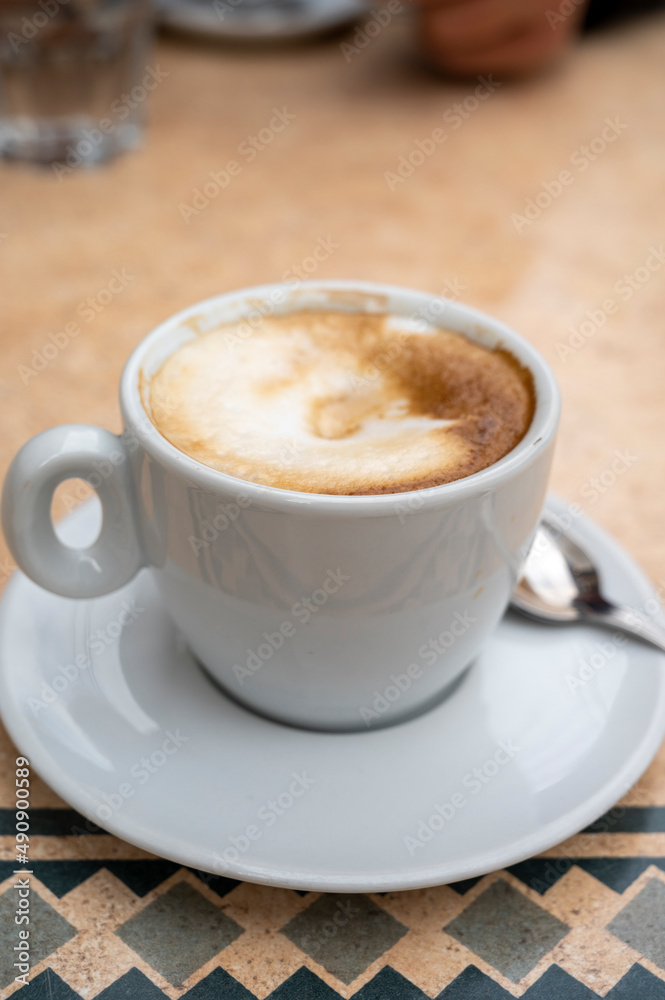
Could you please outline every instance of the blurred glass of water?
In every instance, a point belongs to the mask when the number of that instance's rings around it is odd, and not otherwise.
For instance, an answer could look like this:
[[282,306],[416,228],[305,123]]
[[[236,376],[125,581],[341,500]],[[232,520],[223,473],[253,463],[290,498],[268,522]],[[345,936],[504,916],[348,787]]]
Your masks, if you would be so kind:
[[0,156],[61,166],[65,173],[79,166],[103,162],[119,152],[139,145],[147,99],[163,74],[149,63],[152,34],[152,12],[149,0],[0,0]]

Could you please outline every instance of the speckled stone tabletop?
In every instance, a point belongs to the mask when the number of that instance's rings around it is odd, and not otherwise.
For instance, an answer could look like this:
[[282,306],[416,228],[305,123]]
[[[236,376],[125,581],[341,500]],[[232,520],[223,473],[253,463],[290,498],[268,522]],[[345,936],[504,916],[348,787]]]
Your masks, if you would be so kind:
[[[144,148],[99,170],[36,170],[10,164],[1,168],[0,270],[3,280],[0,461],[4,469],[24,439],[57,422],[93,422],[118,431],[117,382],[130,349],[158,322],[182,307],[216,293],[294,275],[359,278],[405,285],[460,298],[509,322],[541,349],[559,378],[565,407],[551,486],[613,533],[665,594],[664,453],[665,295],[665,87],[662,80],[665,19],[646,19],[585,40],[557,70],[527,83],[454,83],[426,75],[414,62],[409,24],[396,19],[359,53],[341,49],[354,32],[279,50],[202,45],[174,37],[161,39],[149,61],[156,78]],[[20,988],[26,1000],[128,1000],[187,999],[376,1000],[537,998],[655,1000],[665,999],[665,748],[615,812],[545,855],[469,882],[419,891],[352,897],[358,918],[334,935],[325,930],[348,899],[244,884],[179,867],[89,827],[33,773],[31,777],[32,953],[28,986],[14,982],[14,778],[16,750],[2,739],[0,986],[4,998]],[[64,485],[58,493],[59,514],[81,502],[83,492]],[[5,582],[14,568],[3,547],[0,574]]]

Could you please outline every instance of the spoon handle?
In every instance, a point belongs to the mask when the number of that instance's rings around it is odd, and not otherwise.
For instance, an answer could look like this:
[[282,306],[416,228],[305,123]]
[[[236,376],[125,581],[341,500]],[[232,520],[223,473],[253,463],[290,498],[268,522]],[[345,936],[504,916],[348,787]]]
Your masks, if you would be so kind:
[[615,627],[625,632],[633,634],[650,643],[665,652],[665,627],[658,622],[631,608],[606,603],[599,608],[585,608],[585,617],[600,624],[610,627]]

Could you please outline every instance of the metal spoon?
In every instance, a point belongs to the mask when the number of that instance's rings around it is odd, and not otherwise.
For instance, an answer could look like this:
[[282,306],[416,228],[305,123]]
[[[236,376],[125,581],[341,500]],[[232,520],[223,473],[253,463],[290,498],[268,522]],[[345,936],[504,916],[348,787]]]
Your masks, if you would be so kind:
[[646,615],[629,607],[613,604],[602,595],[597,571],[588,554],[567,536],[553,516],[544,511],[520,579],[511,599],[511,608],[535,620],[551,623],[564,623],[585,620],[633,634],[665,652],[665,627]]

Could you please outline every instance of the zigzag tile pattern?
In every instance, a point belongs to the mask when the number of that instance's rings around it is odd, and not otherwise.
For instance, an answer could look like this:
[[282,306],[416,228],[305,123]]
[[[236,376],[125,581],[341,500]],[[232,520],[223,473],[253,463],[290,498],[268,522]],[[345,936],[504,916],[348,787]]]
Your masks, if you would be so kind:
[[[527,1000],[600,1000],[600,995],[588,989],[554,964],[547,971],[538,982],[521,995]],[[508,1000],[514,996],[473,966],[469,967],[438,995],[434,1000]],[[432,1000],[428,996],[390,967],[386,967],[356,993],[352,994],[351,1000]],[[665,983],[636,963],[606,996],[604,1000],[665,1000]],[[333,1000],[339,995],[308,969],[302,968],[269,995],[267,1000]],[[182,1000],[253,1000],[254,995],[221,969],[216,969],[184,994]],[[98,995],[98,1000],[162,1000],[166,995],[139,971],[134,968]],[[85,1000],[52,971],[46,970],[23,988],[22,1000]]]
[[[147,856],[115,840],[69,809],[34,809],[34,828],[42,848],[31,865],[31,906],[34,934],[28,985],[15,983],[12,950],[16,938],[13,860],[0,860],[0,1000],[22,989],[21,1000],[336,1000],[601,1000],[665,1000],[665,854],[643,849],[664,846],[665,808],[617,808],[584,831],[584,844],[626,845],[634,851],[580,854],[561,852],[524,861],[506,870],[452,885],[411,892],[338,896],[262,887],[182,867],[173,862]],[[6,810],[0,810],[0,832],[9,840]]]

